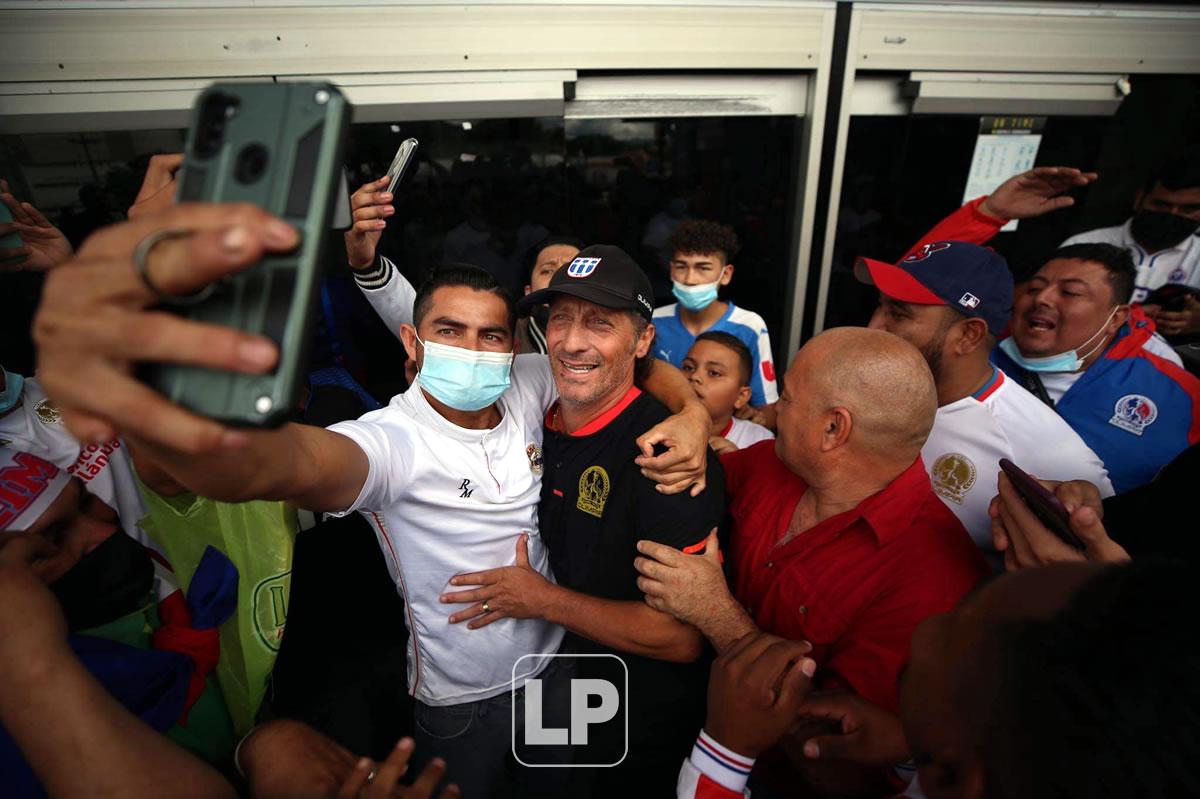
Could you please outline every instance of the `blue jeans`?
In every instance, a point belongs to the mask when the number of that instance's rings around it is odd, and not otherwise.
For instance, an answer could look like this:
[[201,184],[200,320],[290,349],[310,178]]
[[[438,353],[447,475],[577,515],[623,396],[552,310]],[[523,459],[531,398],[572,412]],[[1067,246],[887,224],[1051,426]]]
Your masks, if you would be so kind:
[[[513,735],[520,741],[524,738],[525,706],[523,688],[515,692],[516,705],[514,718],[514,692],[508,691],[487,699],[448,706],[431,706],[418,701],[415,710],[415,768],[408,772],[415,776],[432,757],[440,757],[448,764],[444,784],[456,783],[468,799],[544,797],[548,799],[568,795],[572,768],[529,768],[518,763],[512,755]],[[543,703],[544,725],[566,727],[570,711],[570,679],[574,672],[572,664],[560,658],[553,658],[538,676],[543,682]],[[569,763],[569,753],[564,746],[561,751],[552,752],[555,762]],[[547,761],[543,751],[540,762]]]

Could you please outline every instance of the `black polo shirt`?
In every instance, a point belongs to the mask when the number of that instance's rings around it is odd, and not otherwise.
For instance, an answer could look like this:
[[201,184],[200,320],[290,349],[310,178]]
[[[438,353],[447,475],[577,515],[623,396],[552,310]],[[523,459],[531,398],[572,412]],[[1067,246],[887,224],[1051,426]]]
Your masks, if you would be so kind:
[[[724,517],[724,477],[718,460],[709,450],[707,488],[695,499],[686,492],[669,496],[657,492],[654,482],[644,477],[633,459],[640,454],[635,439],[669,416],[667,408],[634,387],[616,407],[569,436],[553,431],[547,424],[544,439],[544,472],[538,522],[557,583],[578,592],[610,600],[644,602],[644,596],[637,586],[638,573],[633,565],[638,539],[654,540],[682,550],[700,545]],[[673,663],[617,651],[629,669],[629,725],[631,752],[636,743],[683,736],[687,745],[703,723],[709,656],[690,664]],[[566,650],[584,653],[606,653],[614,650],[567,632]]]

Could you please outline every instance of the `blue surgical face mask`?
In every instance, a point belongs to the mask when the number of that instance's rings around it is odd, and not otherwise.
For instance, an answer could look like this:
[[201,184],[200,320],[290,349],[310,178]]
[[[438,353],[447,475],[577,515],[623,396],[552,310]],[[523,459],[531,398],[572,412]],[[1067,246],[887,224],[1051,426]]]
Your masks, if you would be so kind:
[[1097,345],[1081,356],[1076,348],[1053,356],[1035,357],[1026,357],[1021,354],[1013,336],[1009,337],[1000,342],[999,348],[1021,367],[1029,372],[1077,372],[1081,370],[1085,361],[1105,344],[1102,334],[1115,313],[1119,310],[1119,306],[1114,308],[1102,326],[1094,335],[1084,342],[1084,347],[1100,335],[1101,339]]
[[689,311],[697,312],[703,310],[717,300],[720,277],[718,280],[711,283],[692,286],[684,284],[678,281],[673,281],[673,287],[672,292],[682,306]]
[[448,346],[432,342],[420,342],[424,348],[424,358],[418,377],[421,386],[443,404],[460,411],[477,411],[492,405],[510,387],[510,375],[513,353],[484,352]]
[[5,381],[5,388],[0,394],[0,414],[6,413],[12,410],[20,401],[23,389],[24,376],[10,372],[2,367],[4,373]]

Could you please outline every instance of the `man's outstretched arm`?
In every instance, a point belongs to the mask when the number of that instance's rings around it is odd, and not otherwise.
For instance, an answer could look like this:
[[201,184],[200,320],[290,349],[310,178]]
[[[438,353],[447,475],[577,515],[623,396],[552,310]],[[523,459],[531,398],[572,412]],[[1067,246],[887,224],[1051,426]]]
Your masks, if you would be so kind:
[[925,244],[940,241],[962,241],[981,245],[992,239],[1009,220],[1034,218],[1074,205],[1074,200],[1067,192],[1074,188],[1088,185],[1099,177],[1096,173],[1088,173],[1071,167],[1037,167],[1007,180],[991,194],[968,202],[944,218],[921,238],[906,255],[910,255]]
[[[315,509],[343,509],[353,502],[367,475],[366,457],[349,439],[322,430],[290,426],[274,431],[237,430],[186,411],[134,378],[140,362],[176,363],[251,374],[267,373],[277,362],[278,350],[270,340],[218,325],[195,322],[150,307],[159,300],[156,290],[170,296],[187,294],[258,262],[266,252],[288,252],[298,243],[298,233],[290,225],[253,206],[238,204],[182,204],[97,231],[72,259],[48,275],[34,331],[39,350],[39,376],[72,433],[85,442],[109,440],[121,435],[144,451],[178,483],[200,494],[231,501],[259,498],[284,499]],[[145,279],[134,269],[134,249],[150,235],[167,231],[182,234],[163,239],[147,254]]]
[[161,469],[180,485],[202,496],[226,502],[239,502],[258,499],[283,501],[316,512],[346,510],[354,503],[367,479],[369,468],[367,456],[355,442],[341,434],[313,426],[289,424],[275,431],[247,431],[248,443],[234,450],[193,455],[132,438],[135,448],[144,449]]

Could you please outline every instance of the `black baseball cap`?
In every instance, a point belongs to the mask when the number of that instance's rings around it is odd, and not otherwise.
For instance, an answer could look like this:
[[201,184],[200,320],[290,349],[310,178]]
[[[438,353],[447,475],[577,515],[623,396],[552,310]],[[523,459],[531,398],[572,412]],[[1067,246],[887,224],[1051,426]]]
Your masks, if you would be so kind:
[[574,260],[557,271],[546,288],[526,295],[517,304],[517,312],[522,316],[530,314],[534,308],[550,302],[557,295],[569,295],[609,308],[638,311],[647,321],[652,318],[654,303],[653,289],[646,275],[631,257],[618,247],[610,245],[592,245],[581,250]]

